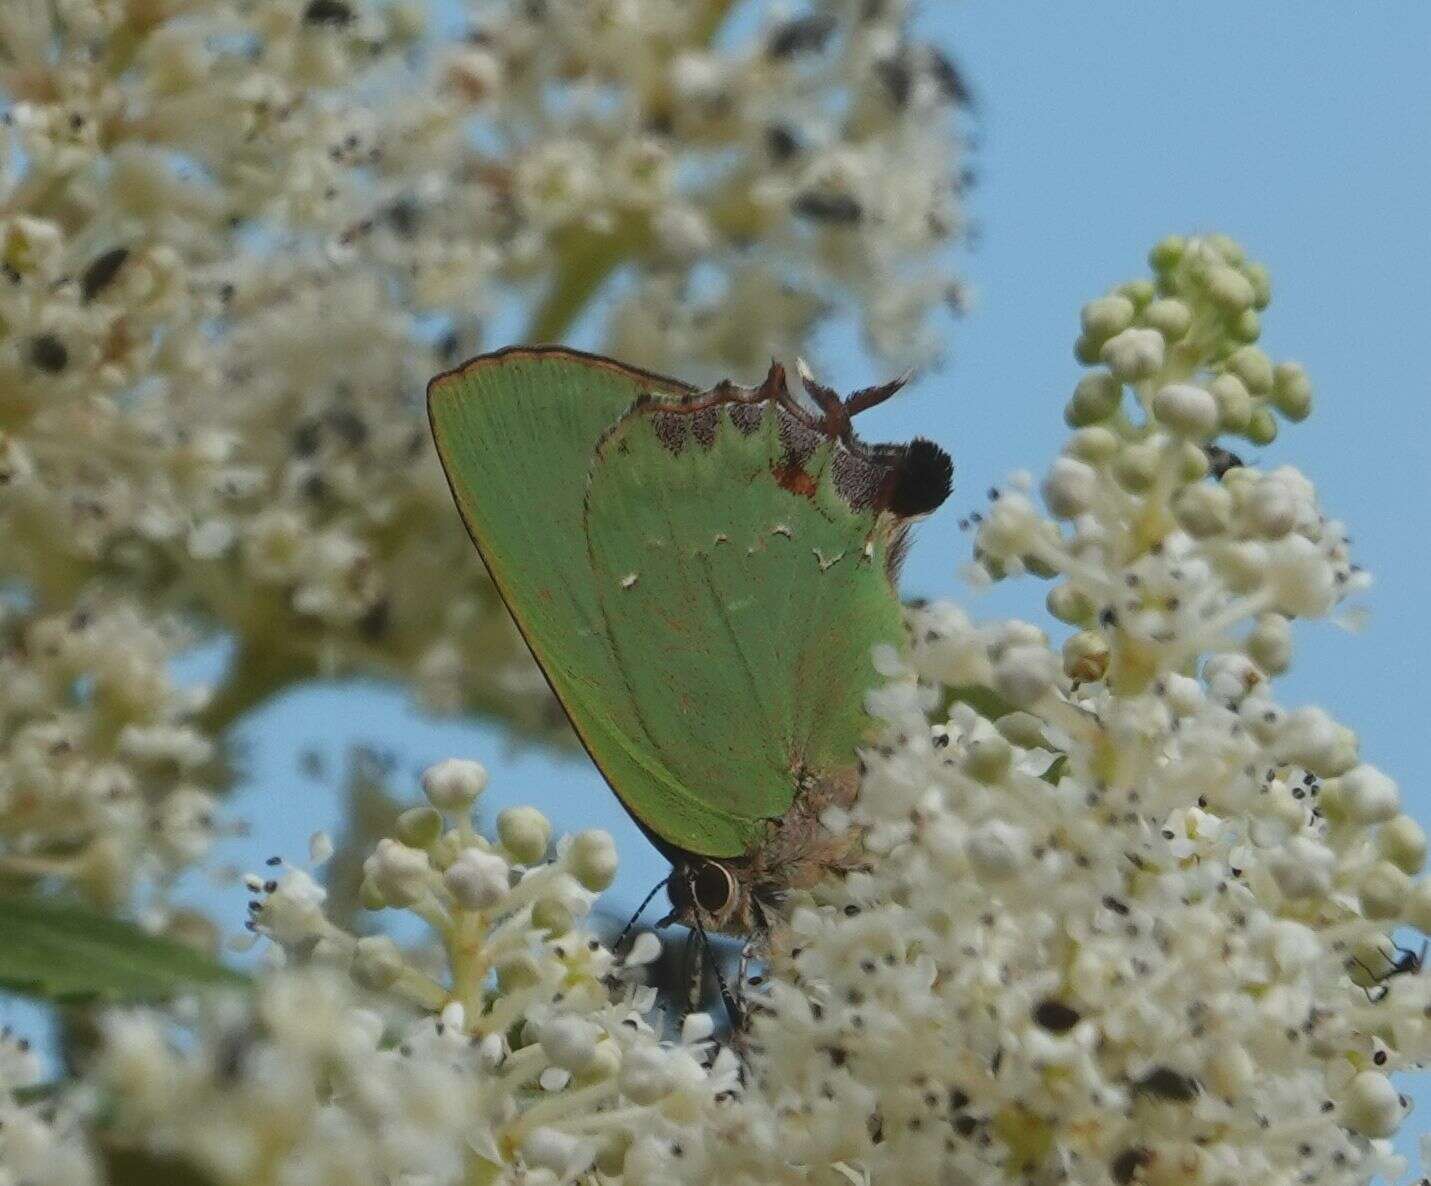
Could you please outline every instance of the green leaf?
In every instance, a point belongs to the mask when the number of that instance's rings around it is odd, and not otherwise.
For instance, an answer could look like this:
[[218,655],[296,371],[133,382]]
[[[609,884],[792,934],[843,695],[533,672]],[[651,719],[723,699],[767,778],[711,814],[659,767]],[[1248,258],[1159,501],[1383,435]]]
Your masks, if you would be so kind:
[[0,988],[52,1001],[144,1001],[160,999],[197,986],[237,986],[246,983],[246,978],[192,948],[172,940],[148,934],[133,925],[70,902],[34,896],[0,895]]

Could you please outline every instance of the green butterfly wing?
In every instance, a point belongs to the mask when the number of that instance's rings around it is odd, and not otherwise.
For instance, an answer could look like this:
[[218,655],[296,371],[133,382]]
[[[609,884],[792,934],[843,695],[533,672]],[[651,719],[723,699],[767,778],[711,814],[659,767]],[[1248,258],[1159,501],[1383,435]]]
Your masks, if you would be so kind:
[[761,839],[762,821],[784,815],[804,781],[849,768],[868,729],[862,699],[876,679],[869,652],[877,642],[901,642],[901,609],[891,579],[910,499],[893,487],[910,446],[863,447],[822,427],[769,386],[759,392],[723,385],[709,393],[605,359],[559,348],[516,348],[477,359],[432,381],[428,403],[437,448],[460,512],[489,572],[587,751],[631,814],[659,846],[715,857],[738,857]]
[[585,522],[595,593],[627,698],[639,723],[639,740],[689,792],[690,804],[648,799],[646,787],[621,788],[632,811],[684,849],[711,856],[737,856],[720,838],[785,814],[802,782],[849,769],[869,729],[864,694],[878,679],[870,653],[877,644],[902,644],[902,610],[886,569],[888,540],[873,506],[856,511],[836,485],[834,440],[820,441],[797,467],[788,464],[781,409],[773,403],[712,408],[704,413],[703,444],[682,417],[648,407],[636,410],[603,440],[592,468]]
[[644,801],[659,803],[661,794],[684,794],[671,777],[629,740],[641,734],[633,712],[617,693],[623,681],[615,667],[591,580],[581,518],[589,465],[597,440],[641,395],[689,393],[685,385],[601,358],[559,348],[515,348],[480,357],[434,379],[428,387],[428,409],[438,453],[459,511],[493,581],[589,754],[625,803],[629,786],[645,788]]

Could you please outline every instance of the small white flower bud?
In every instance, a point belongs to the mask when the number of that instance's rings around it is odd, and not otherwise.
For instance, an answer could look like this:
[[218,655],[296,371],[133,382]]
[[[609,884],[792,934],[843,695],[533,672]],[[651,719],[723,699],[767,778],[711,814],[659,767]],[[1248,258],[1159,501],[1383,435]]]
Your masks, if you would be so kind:
[[406,967],[402,953],[393,939],[385,935],[359,937],[356,945],[352,968],[354,976],[360,984],[376,991],[383,991],[392,986],[402,975]]
[[1102,465],[1114,457],[1120,446],[1120,438],[1113,432],[1106,428],[1094,426],[1082,428],[1073,435],[1064,449],[1068,455],[1094,465]]
[[1175,342],[1184,337],[1191,325],[1192,315],[1188,305],[1179,299],[1163,298],[1152,302],[1144,309],[1143,316],[1148,326],[1160,332],[1168,342]]
[[383,838],[364,863],[364,876],[387,905],[401,907],[410,905],[424,897],[428,893],[434,872],[425,853],[411,848],[394,839]]
[[627,1051],[621,1070],[619,1085],[621,1092],[634,1103],[641,1106],[648,1106],[654,1104],[671,1091],[674,1082],[667,1053],[656,1046],[640,1046]]
[[1243,508],[1251,525],[1265,539],[1279,539],[1287,535],[1296,527],[1299,509],[1298,499],[1290,484],[1273,475],[1267,475],[1248,492]]
[[1043,498],[1050,511],[1058,518],[1071,519],[1087,511],[1091,505],[1097,490],[1097,472],[1090,466],[1069,456],[1055,459],[1042,486]]
[[1264,352],[1256,347],[1248,345],[1240,348],[1228,359],[1228,369],[1239,377],[1253,395],[1264,395],[1271,392],[1274,384],[1274,373],[1270,360]]
[[1118,409],[1122,396],[1122,385],[1115,376],[1105,370],[1095,370],[1086,374],[1079,380],[1065,412],[1065,418],[1071,427],[1091,426],[1112,416]]
[[531,865],[540,862],[545,855],[551,834],[551,824],[539,810],[530,806],[518,806],[505,809],[497,816],[497,832],[501,842],[517,863]]
[[1155,441],[1138,441],[1121,448],[1114,463],[1113,472],[1121,486],[1133,493],[1140,493],[1150,488],[1158,472],[1160,457],[1160,451]]
[[1397,1090],[1385,1075],[1375,1071],[1362,1071],[1352,1080],[1343,1102],[1342,1118],[1347,1127],[1363,1136],[1375,1139],[1389,1138],[1395,1134],[1403,1118],[1403,1110]]
[[1281,412],[1292,422],[1302,421],[1310,413],[1312,400],[1312,385],[1303,368],[1295,362],[1284,362],[1277,365],[1274,371],[1273,401]]
[[715,1026],[713,1019],[706,1013],[691,1013],[684,1017],[681,1028],[681,1042],[686,1045],[693,1045],[709,1039],[714,1032]]
[[1012,764],[1013,749],[1003,737],[996,734],[974,740],[967,748],[964,766],[970,776],[983,783],[997,783],[1006,776]]
[[592,1064],[602,1032],[596,1025],[578,1017],[559,1017],[545,1023],[541,1028],[540,1045],[552,1063],[575,1074],[582,1074]]
[[1403,871],[1389,861],[1379,860],[1363,875],[1359,888],[1359,896],[1364,914],[1369,918],[1380,920],[1399,919],[1405,909],[1412,882]]
[[485,1069],[492,1070],[499,1068],[508,1056],[509,1050],[506,1035],[501,1033],[491,1033],[482,1038],[478,1047],[479,1060]]
[[1107,641],[1101,634],[1091,631],[1081,631],[1066,639],[1063,649],[1063,670],[1068,677],[1084,683],[1095,682],[1102,679],[1107,670],[1110,652]]
[[552,937],[558,937],[570,931],[574,921],[572,912],[564,903],[555,898],[544,898],[533,906],[532,921],[534,927]]
[[1153,398],[1153,411],[1159,422],[1176,434],[1197,440],[1207,439],[1216,432],[1218,425],[1218,406],[1211,393],[1202,387],[1188,383],[1179,383],[1162,387]]
[[449,814],[466,814],[488,783],[488,773],[481,763],[471,760],[453,758],[445,760],[427,768],[421,776],[423,790],[430,803],[439,811]]
[[1252,306],[1256,295],[1252,283],[1236,268],[1224,264],[1210,268],[1205,278],[1209,297],[1226,312],[1239,312]]
[[643,931],[636,937],[623,961],[624,965],[631,967],[637,967],[652,963],[662,954],[662,944],[660,939],[653,931]]
[[1357,740],[1354,733],[1334,720],[1324,711],[1315,707],[1304,707],[1293,711],[1287,718],[1280,738],[1279,750],[1286,761],[1299,765],[1320,778],[1329,779],[1350,771],[1357,763]]
[[1175,497],[1172,510],[1180,526],[1196,539],[1205,539],[1225,532],[1231,523],[1233,507],[1232,495],[1222,485],[1210,483],[1199,483],[1182,488]]
[[1324,784],[1323,793],[1332,795],[1334,817],[1366,825],[1385,822],[1395,817],[1400,807],[1400,797],[1396,782],[1372,765],[1361,764]]
[[481,911],[493,909],[505,898],[510,888],[509,869],[507,862],[497,855],[474,848],[464,848],[444,874],[444,884],[462,908]]
[[428,848],[440,837],[443,827],[442,815],[431,806],[419,806],[407,810],[401,813],[396,822],[395,832],[398,839],[410,847],[422,849]]
[[1289,899],[1304,899],[1321,897],[1329,893],[1336,862],[1335,854],[1325,846],[1305,836],[1294,836],[1282,849],[1273,851],[1269,859],[1270,871],[1280,891]]
[[521,1150],[523,1160],[537,1169],[548,1171],[556,1181],[570,1181],[585,1171],[595,1155],[596,1147],[593,1142],[585,1141],[551,1127],[536,1127],[522,1141]]
[[1097,298],[1086,303],[1081,310],[1081,322],[1085,336],[1096,341],[1104,341],[1126,329],[1131,325],[1135,311],[1133,303],[1124,296],[1113,295]]
[[1422,876],[1414,882],[1405,907],[1404,918],[1405,922],[1425,934],[1431,935],[1431,877]]
[[1288,620],[1281,615],[1268,613],[1261,616],[1247,638],[1246,647],[1248,655],[1269,675],[1278,675],[1284,673],[1290,665],[1292,652],[1292,634]]
[[1228,432],[1242,432],[1249,424],[1253,409],[1251,396],[1242,380],[1230,372],[1225,372],[1213,378],[1208,389],[1217,403],[1220,427]]
[[996,664],[994,676],[995,689],[1012,704],[1018,707],[1030,707],[1042,698],[1054,685],[1060,670],[1058,658],[1044,646],[1020,645],[1007,650]]
[[1226,1045],[1219,1048],[1206,1062],[1206,1071],[1210,1086],[1221,1096],[1235,1100],[1254,1087],[1257,1080],[1257,1067],[1250,1053],[1241,1045]]
[[988,881],[1000,881],[1015,875],[1027,860],[1027,837],[1022,829],[1000,820],[990,820],[978,826],[970,835],[968,842],[968,853],[972,867],[977,875]]
[[1105,342],[1099,352],[1099,357],[1119,379],[1125,382],[1135,382],[1153,375],[1164,365],[1165,339],[1156,329],[1129,328],[1124,330]]
[[614,880],[618,863],[615,845],[609,833],[600,829],[589,829],[576,834],[566,854],[568,868],[585,889],[595,892],[605,890]]
[[1427,836],[1419,823],[1408,815],[1400,814],[1389,820],[1379,829],[1377,837],[1378,848],[1386,858],[1407,874],[1416,874],[1423,868],[1427,851]]

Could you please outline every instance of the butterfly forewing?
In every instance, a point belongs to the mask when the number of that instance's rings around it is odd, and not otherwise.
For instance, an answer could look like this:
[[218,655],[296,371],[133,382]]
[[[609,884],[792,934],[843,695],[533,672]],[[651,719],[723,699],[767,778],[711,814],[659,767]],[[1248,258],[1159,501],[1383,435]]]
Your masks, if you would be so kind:
[[[597,358],[563,350],[517,349],[479,358],[456,371],[437,377],[429,387],[429,411],[440,457],[461,515],[498,589],[588,752],[626,805],[661,836],[659,824],[694,800],[642,743],[636,710],[621,692],[625,677],[614,663],[603,614],[595,599],[582,520],[589,465],[597,440],[639,397],[653,393],[676,396],[689,390],[684,385]],[[679,832],[712,835],[725,853],[742,852],[750,829],[722,827],[720,817],[702,817]]]

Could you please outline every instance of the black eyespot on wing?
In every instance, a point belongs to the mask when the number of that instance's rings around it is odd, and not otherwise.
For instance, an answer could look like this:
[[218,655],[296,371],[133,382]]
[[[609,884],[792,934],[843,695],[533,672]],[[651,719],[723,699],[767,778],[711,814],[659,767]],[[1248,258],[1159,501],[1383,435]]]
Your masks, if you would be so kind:
[[917,438],[907,446],[901,460],[887,510],[899,517],[907,517],[929,513],[939,507],[948,497],[952,489],[953,463],[949,454],[938,445],[926,438]]

